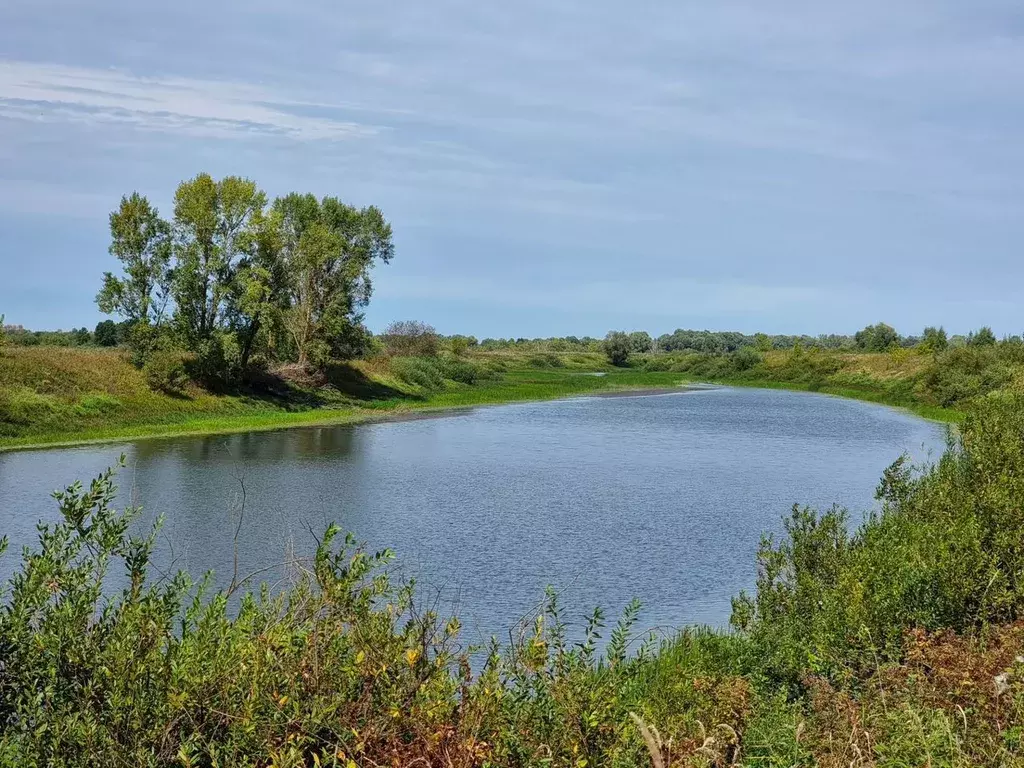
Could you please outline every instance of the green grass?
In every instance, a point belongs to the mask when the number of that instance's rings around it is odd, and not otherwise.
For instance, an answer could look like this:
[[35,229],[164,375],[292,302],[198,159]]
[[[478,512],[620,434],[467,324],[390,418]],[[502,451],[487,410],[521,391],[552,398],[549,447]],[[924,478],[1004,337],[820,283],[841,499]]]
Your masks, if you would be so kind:
[[[214,395],[193,386],[182,398],[151,391],[141,374],[115,352],[101,350],[24,348],[11,350],[0,359],[0,450],[6,450],[131,439],[271,430],[306,425],[346,424],[403,417],[448,409],[523,401],[554,399],[607,391],[675,387],[683,381],[679,374],[609,369],[604,376],[589,375],[585,368],[604,368],[598,356],[552,362],[547,355],[538,368],[507,368],[527,365],[529,361],[513,359],[474,363],[481,375],[471,385],[443,378],[440,363],[413,360],[407,371],[395,361],[374,361],[342,367],[332,373],[330,388],[311,390],[292,385],[274,395]],[[430,387],[414,383],[420,374],[432,377]]]
[[959,423],[964,419],[965,411],[916,402],[894,394],[880,387],[875,389],[834,385],[816,386],[800,382],[787,382],[767,379],[726,377],[706,380],[710,383],[732,386],[812,392],[868,402],[907,410],[923,418],[944,423]]

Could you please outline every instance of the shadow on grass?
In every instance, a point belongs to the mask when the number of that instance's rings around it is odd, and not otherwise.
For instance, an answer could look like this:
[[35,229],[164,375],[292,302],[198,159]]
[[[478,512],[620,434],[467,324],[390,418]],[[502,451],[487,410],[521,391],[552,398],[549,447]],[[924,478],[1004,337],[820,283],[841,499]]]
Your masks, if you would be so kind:
[[343,405],[362,405],[368,407],[384,402],[412,402],[423,401],[423,397],[405,392],[372,379],[356,368],[347,364],[332,364],[324,373],[314,376],[296,369],[284,369],[273,372],[262,372],[251,380],[245,394],[256,400],[268,401],[285,410],[304,410]]

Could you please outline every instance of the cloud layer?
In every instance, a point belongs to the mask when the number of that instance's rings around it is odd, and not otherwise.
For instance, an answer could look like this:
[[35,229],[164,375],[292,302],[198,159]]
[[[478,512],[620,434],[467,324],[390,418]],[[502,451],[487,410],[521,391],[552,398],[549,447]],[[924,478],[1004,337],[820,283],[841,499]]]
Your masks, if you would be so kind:
[[[103,214],[123,191],[139,188],[165,207],[175,182],[200,170],[253,175],[273,194],[303,188],[381,205],[395,223],[400,256],[378,279],[372,323],[416,312],[444,327],[488,334],[601,333],[601,303],[614,304],[606,323],[648,323],[654,307],[661,326],[745,323],[746,330],[843,331],[897,313],[908,323],[943,322],[960,328],[992,321],[1018,331],[1019,244],[1024,234],[1024,148],[1018,138],[1024,115],[1024,10],[1008,0],[917,0],[839,5],[806,1],[701,3],[524,2],[508,5],[449,0],[346,7],[324,0],[149,4],[110,0],[97,7],[66,0],[11,0],[0,15],[0,202],[0,260],[28,251],[42,259],[70,263],[83,282],[78,301],[53,309],[59,321],[18,296],[45,293],[48,271],[28,269],[0,292],[0,305],[16,307],[28,324],[53,325],[92,313],[93,277],[106,267]],[[46,236],[22,217],[57,216]],[[78,242],[73,254],[55,243]]]

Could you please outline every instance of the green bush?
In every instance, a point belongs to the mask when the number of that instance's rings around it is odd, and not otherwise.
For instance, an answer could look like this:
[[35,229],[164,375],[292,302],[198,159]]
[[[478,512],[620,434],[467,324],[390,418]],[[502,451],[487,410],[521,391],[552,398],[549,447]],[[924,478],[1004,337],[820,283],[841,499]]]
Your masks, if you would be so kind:
[[823,514],[795,507],[782,541],[765,540],[760,552],[760,573],[755,596],[742,595],[735,603],[734,624],[751,635],[770,674],[795,686],[804,674],[817,671],[839,680],[881,660],[899,656],[905,632],[912,628],[966,630],[990,622],[1008,622],[1022,615],[1024,608],[1024,527],[1020,523],[1020,499],[1024,497],[1024,395],[1004,393],[982,399],[961,427],[958,437],[940,461],[916,476],[902,459],[886,471],[878,492],[883,507],[853,534],[847,533],[845,512],[833,509]]
[[441,369],[439,361],[435,358],[398,357],[393,359],[391,364],[396,376],[405,383],[427,390],[437,390],[444,386],[444,375]]
[[530,367],[539,368],[561,368],[565,367],[565,363],[560,355],[552,353],[531,355],[526,362]]
[[762,356],[757,350],[751,347],[743,347],[732,354],[732,363],[734,368],[739,372],[751,370],[762,363]]
[[214,333],[207,339],[198,344],[196,353],[187,359],[187,370],[191,378],[214,390],[227,391],[237,387],[242,378],[241,351],[234,336],[227,333]]
[[664,372],[670,370],[671,360],[667,355],[656,355],[648,355],[644,360],[642,366],[643,370],[649,372]]
[[917,391],[921,398],[945,407],[958,406],[980,396],[1007,386],[1014,380],[1014,367],[1024,355],[1020,348],[1024,346],[1011,342],[997,344],[985,344],[954,347],[935,357],[920,379]]
[[607,334],[603,343],[603,349],[610,363],[616,366],[625,366],[633,349],[628,333],[617,331],[612,331]]
[[[76,485],[56,495],[62,516],[59,522],[41,526],[39,545],[25,555],[22,568],[11,580],[0,619],[0,763],[7,765],[346,765],[350,759],[367,765],[452,752],[468,734],[445,728],[457,719],[457,659],[452,644],[458,623],[441,624],[433,614],[411,615],[411,590],[393,588],[379,568],[391,555],[357,550],[350,539],[337,549],[337,529],[328,529],[303,580],[288,595],[247,594],[232,608],[228,593],[205,594],[183,573],[153,584],[148,578],[155,533],[140,539],[128,534],[135,512],[114,512],[112,475],[108,471],[86,490]],[[112,592],[108,580],[118,572],[124,587]]]
[[444,357],[440,359],[440,369],[444,378],[453,381],[469,385],[476,383],[482,376],[482,371],[477,365],[471,362],[453,357]]
[[440,337],[432,326],[419,321],[398,321],[390,324],[379,338],[389,354],[399,357],[432,357],[437,355],[440,347]]
[[186,356],[182,351],[174,349],[160,349],[150,353],[142,369],[147,383],[151,389],[168,394],[181,394],[184,390],[190,379],[186,363]]

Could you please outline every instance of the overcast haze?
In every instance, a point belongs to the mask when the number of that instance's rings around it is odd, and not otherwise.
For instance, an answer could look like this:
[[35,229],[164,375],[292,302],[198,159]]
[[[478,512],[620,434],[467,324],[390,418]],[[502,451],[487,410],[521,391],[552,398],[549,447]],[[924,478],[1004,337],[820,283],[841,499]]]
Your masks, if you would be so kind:
[[367,323],[376,331],[395,318],[423,319],[444,331],[490,336],[601,335],[611,327],[667,332],[677,327],[779,332],[849,332],[883,319],[907,334],[938,322],[957,333],[988,323],[1000,334],[1024,331],[1020,297],[1024,270],[1024,6],[1017,0],[809,2],[454,2],[194,2],[2,0],[0,18],[0,313],[33,329],[93,325],[101,318],[93,301],[103,270],[112,269],[105,218],[123,193],[138,189],[167,213],[175,184],[201,171],[252,176],[273,196],[294,190],[337,195],[352,203],[380,205],[395,228],[394,263],[378,269]]

